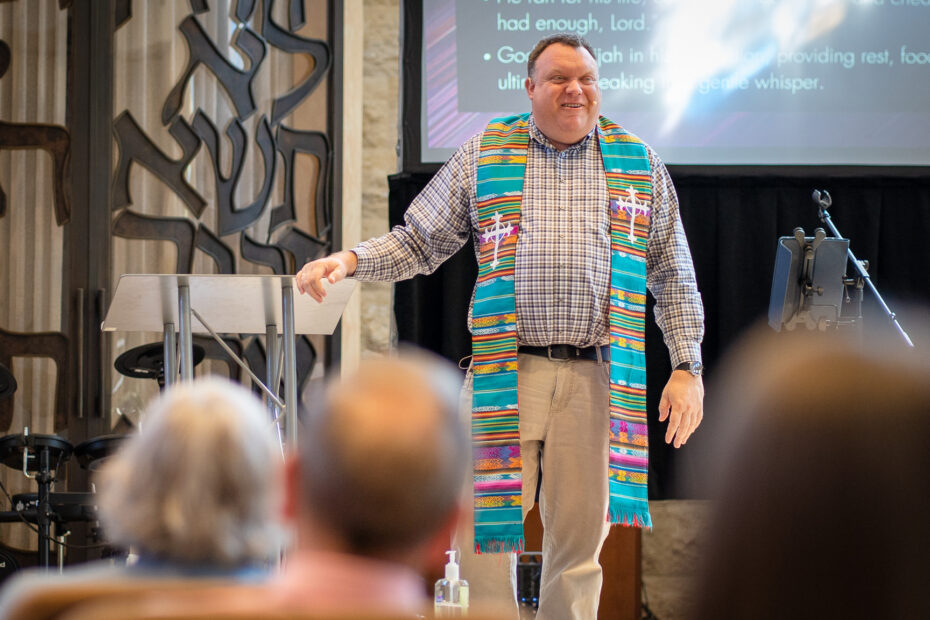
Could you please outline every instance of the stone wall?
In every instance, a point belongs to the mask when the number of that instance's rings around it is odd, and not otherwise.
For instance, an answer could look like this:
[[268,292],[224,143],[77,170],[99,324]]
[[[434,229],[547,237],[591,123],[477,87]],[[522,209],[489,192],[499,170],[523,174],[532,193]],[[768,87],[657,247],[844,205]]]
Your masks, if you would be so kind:
[[[363,153],[362,240],[385,233],[388,229],[388,176],[398,171],[397,149],[399,117],[399,83],[400,9],[399,0],[364,0],[365,23],[364,54]],[[361,288],[362,340],[362,357],[387,353],[396,337],[393,327],[392,285],[383,283],[363,283]]]
[[699,570],[711,508],[710,502],[702,500],[667,500],[663,501],[650,501],[650,510],[653,520],[653,530],[642,532],[642,574],[644,594],[650,609],[659,620],[677,620],[691,617],[694,610],[695,579]]

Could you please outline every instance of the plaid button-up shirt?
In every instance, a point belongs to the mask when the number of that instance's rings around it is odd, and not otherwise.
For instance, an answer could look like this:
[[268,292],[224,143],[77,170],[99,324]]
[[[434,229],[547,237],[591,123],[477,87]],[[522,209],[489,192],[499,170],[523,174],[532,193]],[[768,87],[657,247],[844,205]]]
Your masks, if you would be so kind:
[[[608,343],[608,304],[610,273],[609,199],[596,128],[578,143],[559,152],[539,130],[531,117],[529,142],[516,259],[515,288],[518,341],[522,345],[568,344],[583,347]],[[360,280],[396,281],[431,272],[472,237],[477,257],[479,232],[477,225],[476,171],[481,137],[479,133],[461,146],[408,207],[404,226],[397,226],[383,236],[364,242],[353,249],[359,260],[354,276]],[[678,211],[677,196],[665,166],[651,148],[647,147],[652,173],[651,225],[646,257],[647,287],[656,299],[655,316],[670,352],[673,367],[682,361],[701,361],[700,344],[703,337],[703,308],[686,239]]]

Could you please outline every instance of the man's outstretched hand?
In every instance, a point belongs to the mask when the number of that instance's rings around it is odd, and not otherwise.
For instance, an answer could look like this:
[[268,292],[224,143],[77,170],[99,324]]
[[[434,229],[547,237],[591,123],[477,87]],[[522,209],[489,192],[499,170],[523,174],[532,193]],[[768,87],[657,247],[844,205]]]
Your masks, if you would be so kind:
[[306,263],[298,272],[295,278],[298,290],[301,294],[309,294],[316,302],[321,302],[326,293],[321,282],[325,279],[331,283],[335,283],[353,274],[357,265],[357,257],[353,251],[343,251]]

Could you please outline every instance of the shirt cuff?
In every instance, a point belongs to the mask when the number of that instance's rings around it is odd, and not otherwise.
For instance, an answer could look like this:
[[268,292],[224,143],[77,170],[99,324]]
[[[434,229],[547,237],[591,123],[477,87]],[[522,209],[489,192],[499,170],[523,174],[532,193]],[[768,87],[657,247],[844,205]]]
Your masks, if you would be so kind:
[[670,349],[670,356],[672,369],[684,362],[691,362],[693,361],[702,362],[701,350],[699,342],[677,342]]
[[366,246],[364,242],[350,250],[357,256],[357,264],[352,277],[360,281],[371,280],[375,279],[378,262],[374,260],[372,252]]

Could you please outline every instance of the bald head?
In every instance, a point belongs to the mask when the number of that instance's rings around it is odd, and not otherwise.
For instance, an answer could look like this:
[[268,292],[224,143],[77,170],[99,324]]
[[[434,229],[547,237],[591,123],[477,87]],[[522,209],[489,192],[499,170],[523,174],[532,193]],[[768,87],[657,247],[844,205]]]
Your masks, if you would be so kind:
[[301,482],[302,508],[342,540],[351,552],[367,555],[380,555],[394,548],[407,548],[427,539],[448,521],[458,504],[468,462],[468,437],[458,415],[458,390],[462,379],[443,359],[416,357],[365,361],[355,373],[330,386],[321,406],[307,418],[307,429],[301,444]]

